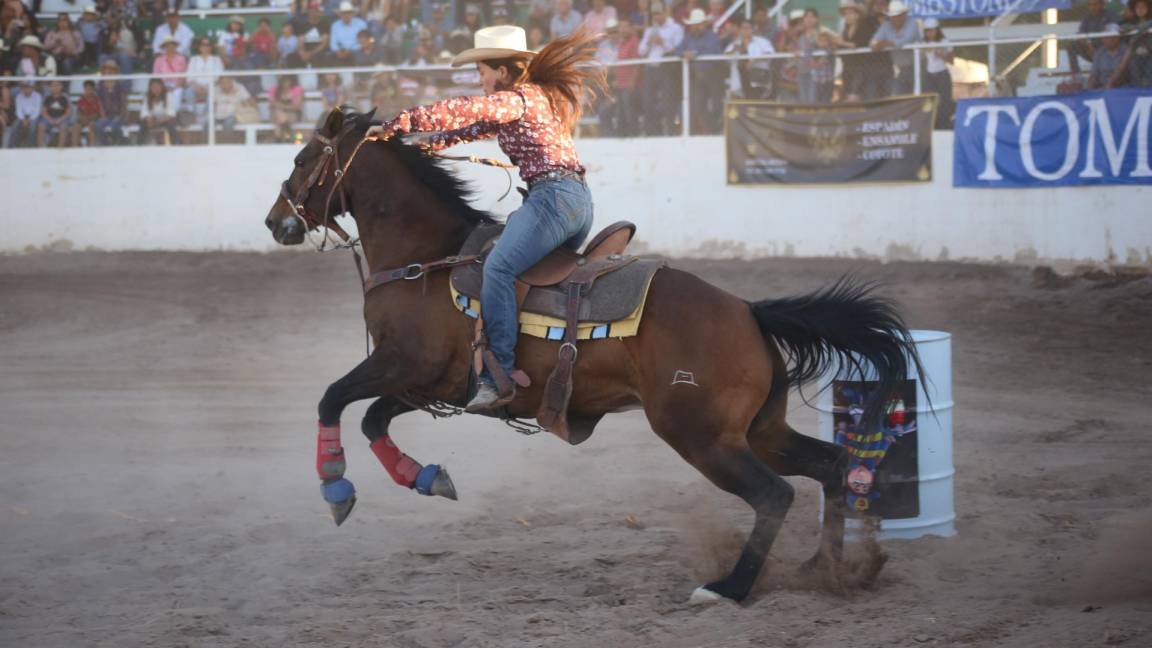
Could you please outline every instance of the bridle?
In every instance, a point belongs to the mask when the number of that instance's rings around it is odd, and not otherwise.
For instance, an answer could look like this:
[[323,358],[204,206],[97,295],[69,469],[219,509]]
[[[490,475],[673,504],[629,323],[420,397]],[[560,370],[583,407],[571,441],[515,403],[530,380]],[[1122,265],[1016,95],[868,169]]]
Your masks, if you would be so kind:
[[[361,140],[345,163],[341,164],[339,153],[340,140],[353,129],[347,128],[331,138],[315,132],[312,139],[319,142],[323,145],[321,157],[295,195],[290,192],[287,179],[281,184],[280,195],[291,208],[293,216],[303,223],[306,236],[314,229],[323,229],[323,237],[320,243],[316,245],[317,251],[324,251],[329,241],[329,230],[334,231],[343,241],[346,246],[355,245],[355,241],[334,221],[330,220],[330,208],[334,196],[339,195],[342,214],[348,212],[347,190],[342,187],[345,175],[356,155],[367,140]],[[322,220],[310,213],[305,204],[314,188],[324,187],[326,180],[330,169],[335,179],[325,201]]]

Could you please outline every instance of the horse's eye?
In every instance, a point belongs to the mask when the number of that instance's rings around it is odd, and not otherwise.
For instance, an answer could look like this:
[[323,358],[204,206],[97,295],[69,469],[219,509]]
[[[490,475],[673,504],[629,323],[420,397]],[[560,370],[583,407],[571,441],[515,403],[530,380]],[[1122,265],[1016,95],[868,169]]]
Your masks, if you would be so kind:
[[294,161],[295,167],[299,168],[303,166],[303,161],[298,159]]

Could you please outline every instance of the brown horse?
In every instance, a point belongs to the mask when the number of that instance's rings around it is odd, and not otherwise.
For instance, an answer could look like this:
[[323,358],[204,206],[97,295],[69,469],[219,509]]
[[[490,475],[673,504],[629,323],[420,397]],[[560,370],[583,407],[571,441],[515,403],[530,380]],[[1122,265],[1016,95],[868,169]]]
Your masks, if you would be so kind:
[[[918,360],[904,323],[888,302],[870,295],[868,288],[846,280],[813,295],[748,303],[688,273],[665,267],[653,278],[637,336],[581,342],[570,411],[595,421],[605,414],[642,407],[655,433],[716,486],[743,499],[756,512],[753,529],[730,575],[694,591],[693,600],[742,599],[749,593],[793,499],[793,488],[782,476],[801,475],[821,482],[828,504],[817,553],[805,565],[836,573],[842,555],[846,453],[842,448],[798,433],[784,421],[789,388],[816,377],[834,364],[851,368],[870,363],[878,387],[866,408],[865,420],[875,422],[883,415],[883,398]],[[276,241],[286,245],[302,243],[307,230],[328,225],[344,210],[354,218],[370,272],[403,269],[456,255],[470,232],[489,217],[467,205],[467,189],[421,149],[398,141],[360,143],[373,115],[334,110],[314,137],[295,157],[295,167],[265,220]],[[448,272],[431,272],[418,281],[394,281],[367,293],[363,313],[375,348],[367,359],[328,387],[319,404],[319,471],[338,524],[354,502],[351,484],[343,479],[343,457],[338,438],[341,413],[352,402],[375,397],[362,420],[362,429],[378,457],[397,482],[425,494],[455,495],[445,473],[436,466],[422,466],[399,451],[387,435],[392,418],[414,409],[414,401],[460,404],[467,400],[474,322],[457,311],[449,297]],[[519,365],[533,381],[508,407],[514,417],[532,417],[541,401],[541,387],[556,363],[559,342],[522,336],[516,349]]]

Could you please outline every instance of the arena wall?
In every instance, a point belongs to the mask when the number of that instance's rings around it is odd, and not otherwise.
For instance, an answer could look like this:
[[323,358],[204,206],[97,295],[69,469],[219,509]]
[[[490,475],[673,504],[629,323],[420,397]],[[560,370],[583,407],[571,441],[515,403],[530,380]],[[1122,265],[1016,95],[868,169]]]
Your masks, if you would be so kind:
[[[1033,262],[1112,262],[1152,265],[1152,187],[1125,186],[1015,190],[952,188],[952,134],[934,135],[934,179],[929,183],[874,186],[734,187],[726,185],[722,138],[619,140],[582,140],[578,146],[590,169],[599,225],[626,218],[639,224],[638,240],[645,251],[696,257],[841,256],[895,260],[932,259]],[[0,253],[37,249],[172,250],[275,250],[262,221],[291,167],[294,146],[224,146],[0,151],[4,205]],[[458,169],[482,188],[476,203],[489,208],[508,185],[503,170],[461,164]],[[520,202],[515,192],[492,210],[504,214]],[[484,144],[467,149],[485,155],[497,154],[494,145]]]

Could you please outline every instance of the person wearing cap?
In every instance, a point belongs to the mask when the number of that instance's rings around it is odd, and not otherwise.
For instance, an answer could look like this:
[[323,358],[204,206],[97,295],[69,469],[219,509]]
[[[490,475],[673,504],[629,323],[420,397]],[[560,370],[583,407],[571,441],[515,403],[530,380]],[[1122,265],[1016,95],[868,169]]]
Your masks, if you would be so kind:
[[186,57],[190,54],[191,46],[195,36],[191,28],[182,22],[180,15],[176,10],[169,10],[166,15],[164,24],[159,25],[154,32],[152,44],[154,54],[159,55],[163,53],[163,42],[170,38],[175,39],[178,45],[177,50],[180,54]]
[[[878,25],[875,20],[857,0],[841,0],[839,10],[843,26],[839,37],[846,48],[868,48]],[[842,70],[843,96],[846,101],[857,101],[876,98],[865,96],[866,79],[868,75],[872,74],[876,65],[876,53],[852,54],[841,56]]]
[[1119,26],[1115,23],[1111,23],[1099,31],[1105,31],[1109,34],[1099,40],[1099,47],[1095,48],[1092,64],[1092,69],[1088,76],[1087,83],[1087,89],[1099,89],[1109,87],[1116,87],[1110,83],[1112,78],[1120,68],[1127,51],[1127,46],[1121,42]]
[[676,95],[679,66],[655,63],[663,59],[678,47],[684,38],[684,28],[668,14],[664,5],[654,1],[650,6],[652,22],[645,30],[638,48],[640,56],[654,62],[645,67],[641,80],[640,98],[643,108],[645,134],[652,136],[670,135],[678,108]]
[[670,53],[688,61],[689,69],[691,127],[690,132],[694,134],[714,134],[720,131],[723,115],[724,84],[723,63],[719,61],[695,61],[697,57],[722,54],[724,47],[720,38],[712,28],[711,21],[703,9],[694,8],[685,21],[686,33],[680,44]]
[[923,56],[922,74],[923,72],[922,92],[934,93],[938,96],[935,123],[936,130],[948,130],[952,128],[952,120],[955,107],[952,89],[952,78],[948,65],[954,61],[953,49],[944,34],[939,22],[936,18],[926,18],[922,25],[925,43],[936,43],[935,47],[920,49],[918,54]]
[[584,26],[590,30],[594,34],[606,33],[608,22],[615,22],[618,24],[618,14],[616,8],[607,4],[606,0],[592,0],[591,6],[587,11],[584,17]]
[[555,10],[549,25],[552,39],[558,38],[566,36],[572,33],[582,24],[583,18],[581,14],[572,8],[572,0],[555,0]]
[[[586,239],[592,224],[592,199],[584,179],[585,170],[575,150],[572,134],[581,113],[581,103],[590,91],[605,90],[603,68],[589,64],[594,60],[596,36],[583,29],[553,41],[536,54],[527,49],[525,30],[519,27],[498,25],[477,31],[474,47],[460,53],[452,61],[453,67],[475,62],[485,95],[454,98],[399,112],[395,117],[368,130],[367,137],[386,139],[414,132],[435,133],[426,145],[434,151],[464,142],[495,137],[529,187],[523,205],[508,217],[506,229],[485,263],[481,302],[488,345],[504,373],[510,376],[515,368],[515,348],[518,336],[515,278],[561,245],[575,251]],[[498,385],[486,367],[477,395],[466,407],[471,412],[490,410],[510,402],[515,395],[515,384]]]
[[94,66],[97,62],[97,56],[107,28],[105,21],[101,18],[95,5],[88,5],[84,9],[76,27],[82,38],[84,45],[81,61],[81,66]]
[[56,22],[56,28],[48,33],[43,44],[45,49],[55,57],[62,74],[71,75],[81,62],[80,58],[85,47],[82,35],[74,26],[68,14],[60,12]]
[[908,18],[908,8],[902,0],[892,0],[885,15],[889,18],[881,25],[872,37],[871,48],[877,52],[886,52],[890,54],[892,64],[896,71],[892,84],[891,92],[898,95],[911,94],[914,89],[914,50],[901,48],[921,41],[921,35],[917,22]]
[[37,124],[41,114],[43,103],[43,97],[36,91],[34,83],[30,81],[23,81],[19,92],[15,98],[15,120],[12,126],[12,132],[9,138],[9,145],[14,148],[33,145]]
[[347,0],[343,0],[338,7],[338,20],[331,24],[330,35],[330,50],[336,64],[342,66],[351,65],[355,54],[359,49],[358,34],[368,28],[367,22],[363,19],[356,15],[356,10],[353,4]]

